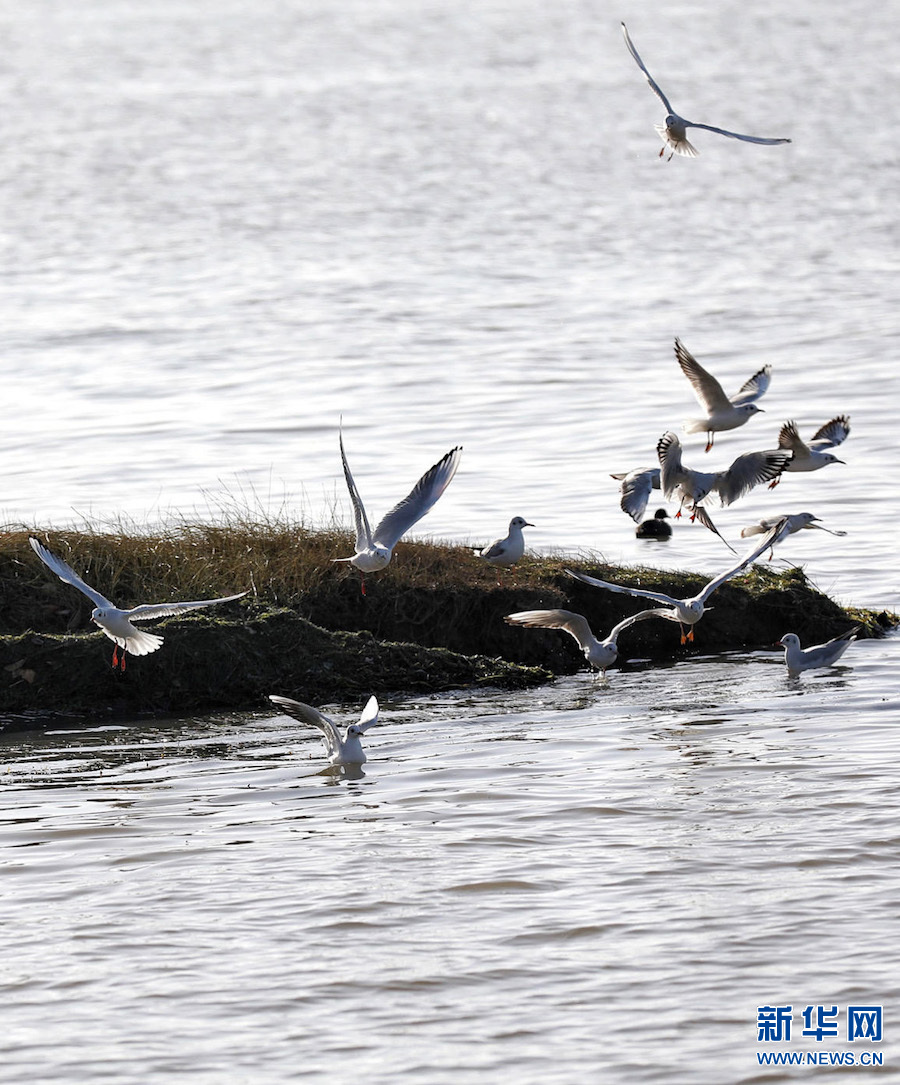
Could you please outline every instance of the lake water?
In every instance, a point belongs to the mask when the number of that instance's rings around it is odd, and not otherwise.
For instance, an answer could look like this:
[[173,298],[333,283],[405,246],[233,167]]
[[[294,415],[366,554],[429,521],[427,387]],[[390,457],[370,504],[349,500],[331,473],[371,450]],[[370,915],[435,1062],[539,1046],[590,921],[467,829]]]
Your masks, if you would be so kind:
[[[5,153],[0,163],[0,370],[7,391],[0,518],[9,524],[147,527],[170,518],[222,517],[232,510],[350,523],[337,446],[339,418],[362,496],[376,518],[453,444],[465,446],[461,472],[417,533],[482,543],[525,515],[531,549],[597,550],[610,559],[718,571],[731,556],[711,533],[684,523],[666,547],[638,543],[609,473],[654,464],[657,439],[697,410],[671,351],[675,335],[733,391],[764,363],[774,368],[762,415],[704,452],[699,438],[685,438],[685,462],[719,469],[744,450],[774,447],[781,423],[793,417],[806,435],[839,412],[852,418],[840,464],[711,512],[728,539],[761,515],[809,509],[848,537],[804,531],[781,550],[840,602],[897,609],[895,458],[898,257],[895,20],[891,5],[657,2],[614,10],[587,2],[364,2],[49,3],[2,6]],[[583,673],[534,692],[387,700],[361,779],[323,775],[319,739],[272,714],[4,736],[1,1082],[309,1081],[730,1082],[784,1080],[797,1071],[757,1065],[759,1052],[877,1052],[897,1066],[897,639],[855,644],[835,670],[789,681],[775,651],[616,669],[606,689]],[[623,47],[621,17],[658,82],[686,116],[739,131],[793,138],[791,146],[759,147],[697,131],[698,159],[658,159],[661,107]],[[846,1042],[849,1005],[884,1005],[885,1042]],[[792,1005],[794,1039],[757,1045],[757,1007]],[[838,1038],[801,1037],[803,1008],[839,1008]],[[832,1081],[866,1079],[859,1065],[827,1071]]]

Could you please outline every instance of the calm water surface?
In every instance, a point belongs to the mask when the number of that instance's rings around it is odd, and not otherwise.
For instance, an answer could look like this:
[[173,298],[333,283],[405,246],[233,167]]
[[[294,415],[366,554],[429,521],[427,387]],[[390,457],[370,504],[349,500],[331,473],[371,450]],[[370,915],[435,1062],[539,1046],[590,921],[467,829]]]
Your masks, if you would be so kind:
[[[432,0],[63,4],[2,5],[5,156],[0,163],[0,368],[6,393],[0,518],[11,524],[152,524],[243,510],[321,523],[348,516],[335,432],[343,414],[347,452],[368,507],[379,516],[451,445],[465,445],[462,470],[420,531],[481,542],[524,514],[532,548],[593,548],[611,559],[717,570],[729,555],[711,533],[683,524],[668,547],[639,546],[608,473],[654,463],[656,440],[697,409],[671,354],[676,335],[733,390],[765,362],[775,371],[763,414],[704,456],[700,440],[686,440],[685,462],[723,468],[740,452],[774,445],[781,422],[794,417],[806,435],[840,411],[852,416],[843,464],[712,512],[729,539],[762,514],[810,509],[847,538],[806,531],[783,550],[841,602],[897,608],[895,471],[898,386],[895,19],[890,5],[656,2],[614,11],[586,1],[490,0],[469,8]],[[820,1006],[852,1004],[884,1004],[887,1072],[897,1065],[897,639],[854,645],[838,669],[789,682],[775,652],[615,670],[606,690],[584,673],[535,692],[387,701],[363,777],[323,775],[320,743],[284,717],[223,718],[4,737],[0,1080],[56,1082],[503,1081],[743,1082],[785,1080],[790,1072],[756,1066],[756,1006],[771,1003]],[[754,147],[700,132],[697,161],[657,159],[658,103],[623,48],[619,18],[680,112],[739,131],[794,137],[790,147]],[[797,1037],[780,1050],[864,1048]],[[829,1081],[866,1080],[858,1068],[828,1071]]]

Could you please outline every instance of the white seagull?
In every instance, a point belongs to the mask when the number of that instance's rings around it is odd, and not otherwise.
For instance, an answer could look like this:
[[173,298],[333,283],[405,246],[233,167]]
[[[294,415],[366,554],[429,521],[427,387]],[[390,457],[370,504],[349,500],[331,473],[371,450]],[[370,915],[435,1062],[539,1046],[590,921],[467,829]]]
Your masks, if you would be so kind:
[[347,462],[341,434],[339,440],[344,473],[354,512],[356,533],[355,554],[351,557],[332,560],[341,562],[346,561],[358,568],[362,575],[362,593],[365,594],[365,573],[378,571],[389,565],[393,549],[404,534],[431,509],[450,483],[457,470],[462,449],[458,446],[452,449],[420,478],[410,493],[384,516],[372,532],[366,512]]
[[620,506],[636,523],[640,523],[646,510],[653,489],[660,489],[660,467],[644,469],[637,469],[627,472],[611,474],[611,477],[621,482],[620,491]]
[[[768,531],[781,519],[785,519],[788,535],[804,529],[819,529],[836,536],[846,536],[848,532],[841,530],[835,530],[824,527],[818,522],[819,518],[808,512],[803,512],[774,518],[765,518],[754,524],[743,528],[741,532],[741,537],[749,537],[756,534],[762,534]],[[768,556],[771,560],[772,553]]]
[[640,621],[660,614],[655,610],[647,610],[631,616],[616,624],[607,637],[601,641],[594,636],[584,615],[562,609],[517,612],[506,616],[504,620],[507,624],[533,628],[561,629],[573,637],[580,646],[589,665],[606,677],[606,669],[614,663],[618,656],[617,638],[626,629]]
[[[658,441],[657,452],[661,467],[661,489],[668,500],[677,491],[683,504],[688,498],[694,506],[694,514],[702,501],[712,492],[717,496],[722,506],[730,505],[757,485],[777,477],[790,460],[790,452],[782,449],[746,453],[737,457],[727,469],[719,472],[701,472],[684,467],[682,460],[682,446],[676,433],[669,431]],[[680,508],[676,518],[682,513]]]
[[[149,654],[159,649],[163,642],[163,637],[137,628],[132,622],[182,614],[187,611],[236,600],[246,595],[246,591],[230,596],[207,600],[144,604],[125,610],[116,608],[114,604],[89,585],[64,561],[45,548],[35,537],[29,537],[31,547],[44,564],[62,580],[78,589],[95,603],[90,619],[115,643],[111,666],[126,670],[126,652],[138,656]],[[123,651],[118,655],[119,647]]]
[[492,565],[502,569],[511,567],[523,557],[525,549],[525,542],[523,532],[523,527],[535,526],[518,515],[510,521],[507,537],[495,541],[483,548],[476,549],[474,553]]
[[795,677],[806,670],[828,667],[837,662],[852,642],[856,640],[856,635],[861,627],[855,626],[839,636],[828,641],[805,649],[801,648],[798,636],[792,633],[785,634],[778,643],[785,647],[785,662],[790,677]]
[[667,111],[664,125],[655,125],[656,129],[664,141],[664,146],[659,153],[663,155],[667,146],[671,148],[669,161],[674,153],[689,157],[696,157],[698,152],[687,139],[686,128],[693,127],[710,131],[747,142],[770,145],[790,143],[790,138],[768,138],[740,134],[709,125],[689,121],[676,114],[669,101],[658,85],[650,75],[632,42],[626,27],[623,21],[622,28],[626,44],[632,56],[644,74],[651,88],[659,98]]
[[378,722],[379,705],[375,696],[370,697],[357,723],[349,726],[342,735],[337,725],[329,718],[310,705],[280,695],[270,695],[269,700],[275,704],[284,712],[299,721],[316,727],[323,733],[330,764],[336,766],[365,763],[367,759],[361,743],[361,736]]
[[[850,433],[849,416],[841,415],[833,418],[818,429],[807,444],[801,439],[795,422],[791,421],[784,424],[779,434],[778,442],[779,448],[788,451],[790,458],[783,470],[787,473],[816,471],[832,463],[845,463],[827,450],[841,445]],[[770,484],[769,488],[773,488],[780,481],[777,476]]]
[[709,582],[696,596],[678,599],[664,593],[617,585],[566,569],[566,573],[584,583],[614,592],[648,599],[664,604],[664,608],[642,612],[647,616],[655,616],[679,623],[681,630],[681,644],[694,639],[693,627],[708,609],[706,602],[721,585],[741,572],[765,550],[778,544],[786,536],[786,529],[782,520],[771,531],[766,534],[761,542],[750,550],[734,565]]
[[682,425],[686,433],[707,433],[706,453],[713,448],[715,432],[731,430],[741,426],[762,409],[755,402],[764,395],[771,383],[771,366],[764,366],[745,382],[733,397],[727,396],[718,380],[702,367],[677,337],[675,343],[675,354],[682,371],[690,382],[696,397],[707,414],[707,418],[686,420]]

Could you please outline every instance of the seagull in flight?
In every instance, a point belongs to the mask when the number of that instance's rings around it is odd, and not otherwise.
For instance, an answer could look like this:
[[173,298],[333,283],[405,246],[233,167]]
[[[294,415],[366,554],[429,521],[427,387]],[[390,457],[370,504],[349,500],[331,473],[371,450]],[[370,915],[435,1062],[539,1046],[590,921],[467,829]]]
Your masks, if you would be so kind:
[[386,514],[372,532],[366,512],[348,465],[341,433],[339,439],[344,474],[353,507],[356,532],[355,553],[352,557],[332,559],[341,562],[348,562],[358,568],[362,576],[361,589],[365,596],[365,573],[379,571],[389,564],[394,548],[402,536],[431,509],[450,483],[457,470],[462,449],[460,445],[451,450],[422,476],[409,494]]
[[790,143],[791,139],[758,137],[736,133],[713,126],[689,121],[681,117],[675,112],[666,96],[651,76],[640,57],[630,37],[623,21],[622,28],[628,50],[645,76],[651,88],[661,101],[667,112],[664,125],[655,126],[664,141],[664,147],[659,151],[660,157],[665,153],[667,145],[671,150],[669,161],[675,153],[688,157],[696,157],[699,153],[687,139],[686,130],[690,127],[708,130],[729,137],[752,143],[770,145]]
[[67,563],[47,549],[33,536],[29,540],[32,548],[45,565],[63,581],[77,588],[95,604],[91,619],[114,644],[112,666],[124,671],[126,667],[126,652],[138,656],[149,654],[159,649],[163,642],[163,637],[137,628],[132,622],[182,614],[187,611],[236,600],[243,597],[247,592],[211,600],[174,602],[155,604],[143,604],[127,610],[119,609],[99,592],[87,584]]
[[[715,472],[701,472],[685,467],[682,461],[682,447],[677,434],[669,430],[657,443],[657,452],[661,467],[660,485],[663,493],[668,500],[677,490],[683,503],[690,498],[693,504],[692,515],[696,515],[701,502],[711,493],[715,493],[723,507],[731,504],[759,484],[776,478],[790,461],[790,452],[783,449],[752,452],[739,455],[726,470]],[[680,508],[675,518],[681,517]]]
[[706,418],[686,420],[682,426],[687,433],[707,432],[706,453],[714,447],[714,433],[738,428],[763,409],[755,404],[762,397],[770,385],[771,369],[769,365],[764,366],[745,382],[734,396],[727,396],[718,380],[702,367],[677,337],[675,343],[676,358],[683,373],[691,383],[695,396],[706,412]]
[[855,626],[839,636],[828,641],[805,649],[801,648],[798,636],[792,633],[785,634],[778,643],[785,647],[785,662],[790,677],[796,677],[803,671],[831,666],[836,663],[856,637],[861,627]]
[[577,641],[589,665],[598,671],[605,680],[606,669],[615,662],[618,656],[617,638],[623,631],[638,622],[663,613],[652,610],[646,610],[627,618],[615,625],[607,637],[600,641],[593,634],[587,620],[583,615],[562,609],[517,612],[506,616],[504,620],[507,624],[533,628],[547,628],[564,630]]
[[664,604],[662,608],[642,612],[647,616],[654,616],[679,623],[681,631],[681,644],[694,640],[693,626],[700,620],[706,610],[713,609],[706,605],[709,598],[720,586],[744,570],[768,548],[773,547],[783,540],[788,532],[783,519],[763,537],[762,541],[749,550],[738,562],[707,583],[696,596],[678,599],[664,593],[618,585],[603,581],[585,574],[566,569],[567,574],[584,583],[618,593],[649,599]]
[[366,762],[367,758],[361,743],[361,738],[364,733],[378,722],[379,705],[375,696],[371,696],[365,706],[358,722],[347,727],[343,735],[335,722],[312,706],[289,698],[277,695],[270,695],[269,700],[275,704],[284,712],[300,722],[316,727],[323,733],[330,764],[334,766],[351,765],[359,765]]
[[[784,472],[810,472],[818,470],[832,463],[846,463],[827,450],[841,445],[850,433],[849,417],[845,415],[835,417],[818,429],[807,444],[801,438],[795,422],[791,421],[784,424],[779,434],[778,443],[780,449],[787,450],[790,457],[784,468]],[[770,489],[779,483],[779,475],[770,484]]]
[[[804,529],[817,529],[825,531],[833,535],[842,537],[847,535],[846,531],[826,528],[819,523],[819,518],[808,512],[785,515],[788,535]],[[743,528],[740,536],[744,538],[757,534],[762,534],[770,530],[781,518],[764,518],[757,523]],[[769,553],[769,561],[773,556],[772,552]]]
[[641,469],[635,469],[629,472],[613,473],[611,477],[621,482],[620,491],[620,506],[638,525],[643,518],[653,489],[660,489],[660,467]]

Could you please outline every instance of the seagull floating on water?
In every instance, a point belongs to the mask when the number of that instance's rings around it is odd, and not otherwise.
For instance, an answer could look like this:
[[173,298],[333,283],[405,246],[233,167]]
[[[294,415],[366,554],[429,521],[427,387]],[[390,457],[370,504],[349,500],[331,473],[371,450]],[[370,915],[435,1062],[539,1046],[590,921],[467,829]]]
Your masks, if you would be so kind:
[[786,528],[782,520],[764,536],[762,541],[751,549],[734,565],[709,582],[696,596],[678,599],[664,593],[656,592],[609,583],[585,574],[566,569],[567,574],[584,583],[618,593],[649,599],[666,605],[661,609],[653,609],[642,612],[644,617],[654,616],[679,623],[681,631],[681,644],[694,639],[693,627],[710,607],[706,606],[707,600],[721,585],[741,572],[768,548],[777,545],[786,535]]
[[476,549],[474,553],[492,565],[502,569],[511,567],[523,557],[525,549],[525,542],[523,532],[523,527],[535,526],[518,515],[510,521],[507,537],[495,541],[483,548]]
[[349,726],[342,735],[337,724],[314,707],[287,697],[276,695],[269,695],[269,700],[294,719],[318,728],[323,734],[330,763],[335,766],[361,764],[366,762],[367,758],[361,743],[361,738],[364,733],[378,722],[379,705],[375,696],[370,697],[357,723]]
[[669,161],[675,153],[688,157],[696,157],[699,153],[687,139],[686,129],[692,127],[711,131],[732,138],[752,143],[770,145],[790,143],[789,138],[768,138],[740,134],[709,125],[689,121],[676,114],[669,101],[658,85],[650,75],[633,44],[624,22],[621,24],[626,44],[632,56],[644,74],[650,86],[667,110],[667,114],[664,125],[655,126],[665,144],[659,153],[661,158],[667,146],[671,148]]
[[410,493],[384,516],[372,532],[366,512],[347,462],[341,433],[339,439],[344,473],[354,512],[356,532],[355,553],[352,557],[332,559],[339,562],[348,562],[358,568],[362,576],[361,589],[365,595],[365,573],[379,571],[389,564],[393,550],[403,535],[431,509],[452,480],[457,470],[462,449],[460,445],[451,450],[421,477]]
[[[803,512],[775,518],[764,518],[757,523],[743,528],[741,532],[741,537],[746,537],[767,532],[781,519],[786,520],[787,533],[791,534],[804,529],[819,529],[836,536],[846,536],[847,532],[842,530],[835,530],[824,527],[818,522],[819,518],[808,512]],[[772,552],[770,552],[769,559],[771,560]]]
[[771,375],[771,365],[764,366],[745,382],[733,397],[727,396],[718,380],[702,367],[677,337],[675,343],[675,354],[682,371],[690,382],[696,397],[707,414],[707,418],[687,420],[682,424],[686,433],[707,432],[706,453],[713,448],[715,433],[735,429],[763,410],[755,402],[764,395],[770,385]]
[[[790,457],[782,471],[789,473],[815,471],[833,463],[846,463],[827,450],[841,445],[850,433],[849,417],[845,414],[833,418],[818,429],[807,444],[801,439],[795,422],[791,421],[784,424],[779,434],[778,442],[779,448],[789,451]],[[777,485],[780,477],[776,477],[770,484],[770,489]]]
[[795,677],[807,670],[828,667],[837,662],[852,642],[856,640],[856,635],[861,627],[855,626],[839,636],[828,641],[805,649],[801,648],[799,637],[792,633],[785,634],[778,643],[785,647],[785,662],[790,677]]
[[581,614],[562,609],[517,612],[506,616],[504,620],[507,624],[535,628],[547,628],[564,630],[577,641],[588,663],[605,678],[606,669],[614,663],[618,656],[617,638],[623,631],[638,622],[654,616],[656,612],[648,610],[629,617],[615,625],[608,636],[602,642],[594,636],[586,618]]
[[[67,563],[47,549],[35,537],[29,537],[30,545],[39,558],[63,581],[75,587],[96,604],[90,619],[115,643],[111,666],[126,670],[126,652],[138,656],[149,654],[159,649],[163,642],[163,637],[137,628],[132,622],[182,614],[187,611],[241,599],[247,592],[209,600],[143,604],[127,610],[119,609],[99,592],[87,584]],[[121,658],[117,652],[122,649]]]
[[641,522],[636,529],[635,533],[637,538],[655,540],[668,540],[672,534],[672,527],[666,522],[668,515],[666,509],[661,508],[656,511],[653,518]]

